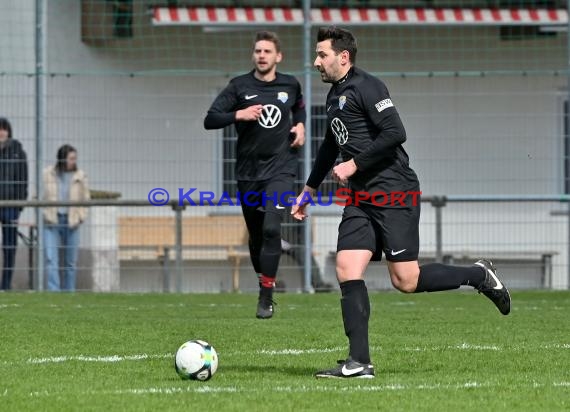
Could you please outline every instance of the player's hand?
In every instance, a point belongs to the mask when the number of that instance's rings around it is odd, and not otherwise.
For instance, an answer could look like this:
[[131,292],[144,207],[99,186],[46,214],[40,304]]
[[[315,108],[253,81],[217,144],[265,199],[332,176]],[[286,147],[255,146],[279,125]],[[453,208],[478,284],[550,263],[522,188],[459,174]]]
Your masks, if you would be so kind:
[[290,133],[294,134],[296,136],[295,137],[290,146],[294,148],[297,148],[303,146],[305,142],[305,128],[303,123],[299,123],[291,128]]
[[236,111],[236,121],[257,121],[261,116],[263,108],[264,107],[260,104],[257,105],[253,105],[241,110]]
[[294,204],[291,209],[291,215],[297,220],[304,220],[307,216],[306,209],[309,204],[307,200],[307,196],[314,198],[316,194],[316,190],[307,186],[306,185],[296,199]]
[[332,171],[332,179],[344,186],[348,183],[348,179],[357,171],[357,167],[353,159],[342,163],[341,163],[334,167]]

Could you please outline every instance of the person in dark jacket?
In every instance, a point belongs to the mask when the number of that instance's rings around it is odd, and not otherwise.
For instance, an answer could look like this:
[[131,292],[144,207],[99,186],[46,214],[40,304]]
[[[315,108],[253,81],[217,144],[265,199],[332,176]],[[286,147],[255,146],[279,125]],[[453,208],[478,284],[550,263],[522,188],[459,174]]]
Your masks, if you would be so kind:
[[[0,117],[0,201],[9,200],[23,200],[27,199],[28,191],[28,171],[26,154],[20,142],[13,138],[11,125],[8,119]],[[0,222],[2,226],[2,237],[3,267],[1,289],[7,290],[11,289],[11,283],[15,260],[17,245],[17,229],[18,221],[22,208],[4,207],[0,207]]]

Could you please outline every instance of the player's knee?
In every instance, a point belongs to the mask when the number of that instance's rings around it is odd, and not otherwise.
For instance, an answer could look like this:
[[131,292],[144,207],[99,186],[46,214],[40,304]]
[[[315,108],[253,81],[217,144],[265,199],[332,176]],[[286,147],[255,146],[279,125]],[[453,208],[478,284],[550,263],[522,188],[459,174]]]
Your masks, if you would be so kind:
[[280,240],[281,234],[281,222],[279,216],[266,216],[263,226],[263,239],[274,239],[279,238]]
[[363,279],[362,274],[347,272],[349,271],[339,271],[337,268],[337,279],[339,283],[341,283],[350,281],[355,280],[361,280]]
[[416,289],[417,283],[406,281],[392,279],[392,283],[395,288],[401,292],[406,293],[414,293]]
[[337,279],[339,283],[341,283],[353,280],[359,280],[363,278],[362,274],[355,271],[350,262],[337,261],[336,267]]
[[398,290],[404,293],[414,293],[417,287],[417,277],[412,273],[408,274],[404,273],[391,274],[391,281],[393,286]]
[[272,239],[280,238],[280,226],[278,225],[276,226],[270,226],[264,227],[263,233],[263,237],[265,240]]

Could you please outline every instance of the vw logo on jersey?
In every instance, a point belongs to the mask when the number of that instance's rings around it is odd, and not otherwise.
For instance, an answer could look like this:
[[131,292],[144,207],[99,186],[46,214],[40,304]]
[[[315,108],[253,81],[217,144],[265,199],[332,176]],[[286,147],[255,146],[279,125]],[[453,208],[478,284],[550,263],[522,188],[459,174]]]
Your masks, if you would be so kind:
[[343,145],[348,141],[348,131],[346,127],[342,121],[337,117],[336,117],[332,119],[331,124],[331,129],[336,138],[338,144],[342,146]]
[[282,115],[280,109],[276,106],[272,104],[268,104],[263,106],[262,112],[258,122],[262,127],[267,128],[273,128],[278,125],[281,119]]

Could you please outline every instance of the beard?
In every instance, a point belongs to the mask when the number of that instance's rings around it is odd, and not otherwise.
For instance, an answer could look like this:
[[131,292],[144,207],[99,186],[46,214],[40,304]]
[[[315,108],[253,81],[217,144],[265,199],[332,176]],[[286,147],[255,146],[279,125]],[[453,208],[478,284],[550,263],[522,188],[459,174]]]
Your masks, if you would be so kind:
[[321,78],[322,82],[327,83],[334,83],[335,80],[330,77],[327,73],[323,71],[319,71],[321,75]]
[[257,64],[254,66],[256,67],[256,71],[261,74],[264,75],[270,72],[274,69],[276,65],[274,64],[266,64],[268,65],[264,68],[262,68]]

